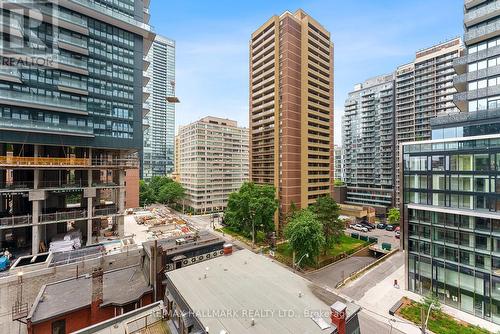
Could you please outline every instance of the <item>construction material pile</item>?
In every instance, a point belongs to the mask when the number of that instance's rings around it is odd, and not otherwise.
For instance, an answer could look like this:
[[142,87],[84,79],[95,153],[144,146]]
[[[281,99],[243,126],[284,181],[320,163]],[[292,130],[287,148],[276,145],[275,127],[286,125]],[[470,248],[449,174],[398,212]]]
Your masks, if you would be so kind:
[[81,244],[82,234],[80,230],[72,230],[64,234],[60,234],[55,236],[50,243],[49,251],[54,252],[58,252],[69,251],[81,248]]

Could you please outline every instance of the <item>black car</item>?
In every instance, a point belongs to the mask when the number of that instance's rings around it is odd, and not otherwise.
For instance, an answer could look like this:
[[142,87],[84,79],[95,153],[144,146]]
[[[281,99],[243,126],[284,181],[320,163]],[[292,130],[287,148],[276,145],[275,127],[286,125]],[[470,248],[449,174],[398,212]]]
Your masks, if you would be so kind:
[[368,222],[362,221],[364,222],[359,223],[363,226],[369,229],[369,230],[374,229],[375,229],[375,228],[374,224],[372,224]]
[[385,229],[387,230],[385,231],[394,231],[395,227],[392,225],[387,225]]
[[385,229],[387,226],[387,224],[383,223],[379,223],[378,225],[377,223],[377,228],[380,229]]

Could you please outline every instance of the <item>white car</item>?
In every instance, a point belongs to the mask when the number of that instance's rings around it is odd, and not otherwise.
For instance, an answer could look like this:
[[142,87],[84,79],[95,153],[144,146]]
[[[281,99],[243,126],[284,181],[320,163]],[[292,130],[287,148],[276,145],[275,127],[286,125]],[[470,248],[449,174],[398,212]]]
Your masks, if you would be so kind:
[[368,232],[368,229],[360,224],[354,224],[356,225],[351,225],[350,227],[355,230],[364,232]]

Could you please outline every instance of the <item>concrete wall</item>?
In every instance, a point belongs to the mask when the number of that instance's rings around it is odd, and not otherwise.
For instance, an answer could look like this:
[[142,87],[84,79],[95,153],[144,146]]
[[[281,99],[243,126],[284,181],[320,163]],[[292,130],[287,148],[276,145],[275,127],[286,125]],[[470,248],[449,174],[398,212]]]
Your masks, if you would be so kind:
[[[45,284],[76,276],[77,266],[79,275],[91,273],[93,267],[101,265],[101,258],[87,260],[81,262],[30,271],[28,266],[25,267],[22,277],[23,284],[19,284],[19,279],[16,274],[0,278],[0,333],[14,333],[23,334],[27,333],[26,325],[21,323],[12,321],[12,308],[19,295],[20,299],[22,290],[22,303],[27,303],[30,310],[32,304],[41,288]],[[104,271],[121,268],[139,263],[142,251],[141,248],[122,253],[104,256],[104,260],[102,264]]]

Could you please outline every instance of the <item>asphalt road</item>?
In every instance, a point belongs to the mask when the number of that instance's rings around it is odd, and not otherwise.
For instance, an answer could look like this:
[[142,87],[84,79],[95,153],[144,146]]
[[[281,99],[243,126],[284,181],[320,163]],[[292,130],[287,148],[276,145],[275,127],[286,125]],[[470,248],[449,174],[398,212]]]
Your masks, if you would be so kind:
[[[363,276],[352,283],[344,287],[340,290],[343,294],[355,300],[361,299],[365,293],[369,290],[375,285],[391,274],[403,265],[403,252],[399,251],[383,262],[378,265]],[[403,282],[399,283],[402,284]]]
[[351,274],[361,269],[367,265],[375,261],[377,259],[373,257],[357,256],[353,256],[336,264],[325,267],[319,270],[305,275],[308,279],[319,285],[323,286],[327,286],[334,289],[337,284]]

